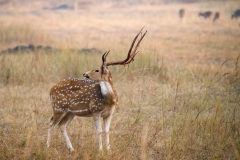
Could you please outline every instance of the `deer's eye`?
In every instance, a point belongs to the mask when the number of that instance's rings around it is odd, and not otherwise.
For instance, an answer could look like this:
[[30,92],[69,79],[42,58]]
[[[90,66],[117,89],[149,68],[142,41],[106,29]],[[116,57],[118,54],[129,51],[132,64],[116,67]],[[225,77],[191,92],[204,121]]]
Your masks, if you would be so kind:
[[95,70],[95,72],[99,72],[99,70]]

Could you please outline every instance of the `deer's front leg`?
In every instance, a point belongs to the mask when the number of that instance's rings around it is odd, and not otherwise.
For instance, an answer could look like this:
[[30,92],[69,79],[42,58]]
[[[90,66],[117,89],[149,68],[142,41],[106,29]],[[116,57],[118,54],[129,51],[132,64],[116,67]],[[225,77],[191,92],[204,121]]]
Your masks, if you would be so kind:
[[109,150],[110,150],[110,146],[109,135],[110,125],[112,117],[114,110],[114,108],[113,108],[110,113],[109,116],[103,118],[104,124],[104,132],[106,140],[106,149]]
[[100,113],[94,113],[93,118],[94,118],[94,122],[98,136],[98,140],[99,150],[102,150],[102,130],[101,121],[101,117]]

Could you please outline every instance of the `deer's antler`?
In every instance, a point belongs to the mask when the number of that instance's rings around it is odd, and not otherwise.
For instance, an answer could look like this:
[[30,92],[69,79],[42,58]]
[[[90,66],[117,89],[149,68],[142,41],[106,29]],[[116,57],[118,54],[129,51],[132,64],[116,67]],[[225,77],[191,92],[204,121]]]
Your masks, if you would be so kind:
[[[132,43],[130,48],[126,59],[122,61],[110,62],[106,62],[106,58],[109,52],[110,51],[106,52],[105,53],[103,56],[104,58],[103,59],[106,63],[107,66],[114,65],[124,65],[129,64],[129,63],[134,61],[134,59],[135,55],[139,52],[137,50],[140,44],[140,43],[144,37],[146,35],[147,31],[143,34],[142,35],[142,31],[144,27],[140,30],[140,31],[135,37]],[[136,40],[137,40],[140,34],[141,34],[141,36],[136,45],[135,44]],[[135,45],[135,47],[133,50],[134,44]]]
[[106,58],[110,51],[111,50],[107,51],[102,55],[102,62],[105,63],[106,63]]

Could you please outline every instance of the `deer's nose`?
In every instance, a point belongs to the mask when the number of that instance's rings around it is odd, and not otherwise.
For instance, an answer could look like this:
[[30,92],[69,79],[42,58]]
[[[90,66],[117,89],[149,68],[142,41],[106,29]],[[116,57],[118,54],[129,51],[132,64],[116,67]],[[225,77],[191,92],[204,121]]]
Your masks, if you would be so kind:
[[83,77],[88,78],[90,77],[85,73],[83,73]]

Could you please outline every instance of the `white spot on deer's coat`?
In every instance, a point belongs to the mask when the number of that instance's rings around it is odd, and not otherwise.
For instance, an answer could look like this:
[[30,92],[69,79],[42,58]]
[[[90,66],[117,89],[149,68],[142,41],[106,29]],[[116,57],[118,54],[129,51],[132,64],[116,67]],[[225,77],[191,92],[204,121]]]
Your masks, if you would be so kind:
[[82,110],[68,110],[71,112],[75,112],[76,113],[80,112],[84,112],[88,111],[88,109],[84,109]]

